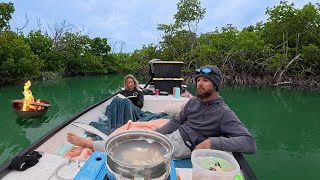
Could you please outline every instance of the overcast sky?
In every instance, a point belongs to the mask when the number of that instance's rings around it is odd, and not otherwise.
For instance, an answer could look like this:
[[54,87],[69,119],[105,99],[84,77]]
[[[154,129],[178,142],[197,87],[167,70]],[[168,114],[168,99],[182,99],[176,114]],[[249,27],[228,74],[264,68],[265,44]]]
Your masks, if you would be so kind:
[[[125,42],[123,52],[132,52],[136,49],[141,49],[143,44],[147,45],[152,43],[157,44],[162,36],[161,32],[157,30],[157,24],[170,24],[174,22],[173,16],[177,11],[177,6],[178,0],[67,0],[63,1],[51,0],[11,0],[14,4],[15,12],[10,23],[13,30],[22,26],[25,22],[25,14],[30,21],[24,33],[26,33],[33,29],[37,29],[37,19],[40,19],[43,29],[66,20],[70,24],[72,24],[80,29],[84,29],[84,34],[89,35],[91,38],[96,37],[101,37],[108,38],[109,45],[113,46],[118,42]],[[267,7],[272,7],[279,4],[279,0],[201,0],[201,6],[207,10],[203,20],[200,21],[199,28],[199,33],[203,33],[213,31],[215,27],[220,28],[229,24],[236,26],[238,30],[250,25],[254,25],[260,21],[265,22],[267,18],[265,11]],[[318,1],[312,0],[288,0],[296,5],[295,7],[300,8],[309,2],[314,4]],[[119,52],[120,45],[113,48],[113,52]],[[10,1],[4,0],[5,3]]]

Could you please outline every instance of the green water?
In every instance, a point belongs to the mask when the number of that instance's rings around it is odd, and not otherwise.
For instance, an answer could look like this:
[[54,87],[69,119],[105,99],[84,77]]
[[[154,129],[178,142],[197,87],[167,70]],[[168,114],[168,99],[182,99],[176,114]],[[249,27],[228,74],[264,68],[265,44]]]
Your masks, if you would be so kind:
[[[245,156],[258,179],[318,179],[318,167],[320,167],[320,91],[286,89],[262,87],[234,87],[223,87],[220,93],[223,97],[228,105],[234,110],[241,120],[248,128],[257,141],[258,150],[257,154]],[[10,100],[22,98],[23,84],[17,86],[0,88],[0,117],[1,121],[0,132],[1,137],[0,144],[0,164],[1,164],[30,144],[61,123],[91,105],[97,102],[119,90],[122,85],[122,81],[123,75],[112,75],[108,76],[79,77],[43,82],[32,82],[31,89],[35,98],[40,98],[51,102],[52,104],[44,118],[29,120],[18,119],[11,108]],[[191,91],[194,91],[194,87],[190,85]]]
[[320,91],[302,90],[286,89],[282,88],[254,87],[222,87],[220,94],[228,105],[234,111],[256,139],[258,150],[255,155],[245,155],[245,156],[258,179],[264,179],[269,180],[274,179],[278,180],[291,179],[319,179],[320,155]]

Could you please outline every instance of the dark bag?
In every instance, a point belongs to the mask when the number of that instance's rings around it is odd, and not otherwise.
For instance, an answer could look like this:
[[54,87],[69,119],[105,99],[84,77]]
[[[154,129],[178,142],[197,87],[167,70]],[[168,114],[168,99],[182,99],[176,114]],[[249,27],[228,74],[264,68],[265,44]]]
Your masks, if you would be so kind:
[[17,156],[11,161],[10,168],[15,170],[22,171],[23,171],[33,166],[39,162],[39,160],[42,156],[39,152],[35,151],[34,151],[29,154],[22,156]]

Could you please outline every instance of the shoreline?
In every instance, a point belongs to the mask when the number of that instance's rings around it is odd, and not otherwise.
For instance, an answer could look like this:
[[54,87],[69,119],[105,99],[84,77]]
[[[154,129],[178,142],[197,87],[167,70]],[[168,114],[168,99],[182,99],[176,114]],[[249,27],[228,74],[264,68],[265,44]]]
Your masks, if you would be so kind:
[[[290,76],[283,77],[281,82],[277,82],[277,77],[270,76],[256,77],[251,76],[247,75],[241,75],[237,74],[235,75],[224,75],[222,81],[222,85],[250,85],[259,86],[282,87],[291,87],[307,89],[314,90],[319,90],[320,88],[320,76],[316,77],[302,78],[292,77],[288,77]],[[184,79],[183,84],[189,84],[194,83],[194,76],[195,76],[193,72],[186,71],[182,71],[182,76]],[[62,79],[66,77],[72,77],[70,76],[61,76],[55,74],[52,76],[48,77],[47,73],[47,77],[43,78],[43,77],[37,79],[37,80],[44,81],[58,79]],[[19,80],[15,82],[6,84],[1,84],[0,87],[4,87],[19,84]],[[142,72],[142,77],[143,75],[145,81],[149,81],[149,74],[145,72]],[[87,75],[77,75],[80,76],[88,76],[103,75],[101,74],[89,74],[91,75],[85,74]],[[23,81],[20,82],[21,84]]]
[[[312,90],[316,90],[320,89],[320,77],[306,78],[288,77],[290,76],[284,77],[283,76],[282,81],[278,82],[277,81],[278,77],[268,76],[259,77],[255,77],[247,75],[241,75],[235,74],[237,75],[225,75],[223,76],[222,85],[251,85],[260,86],[281,87],[289,87],[287,86],[294,87],[308,89]],[[182,72],[182,76],[186,79],[184,79],[184,83],[187,84],[194,83],[194,77],[193,73],[187,72]]]

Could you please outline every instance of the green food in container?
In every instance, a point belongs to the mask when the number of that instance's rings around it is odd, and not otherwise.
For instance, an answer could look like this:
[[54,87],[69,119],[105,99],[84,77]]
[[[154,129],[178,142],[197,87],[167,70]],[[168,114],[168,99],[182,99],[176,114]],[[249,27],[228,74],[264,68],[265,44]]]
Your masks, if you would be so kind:
[[224,172],[229,172],[233,170],[229,163],[225,160],[221,158],[213,157],[198,157],[197,160],[197,164],[202,168],[208,170],[218,165],[219,163],[219,165]]

